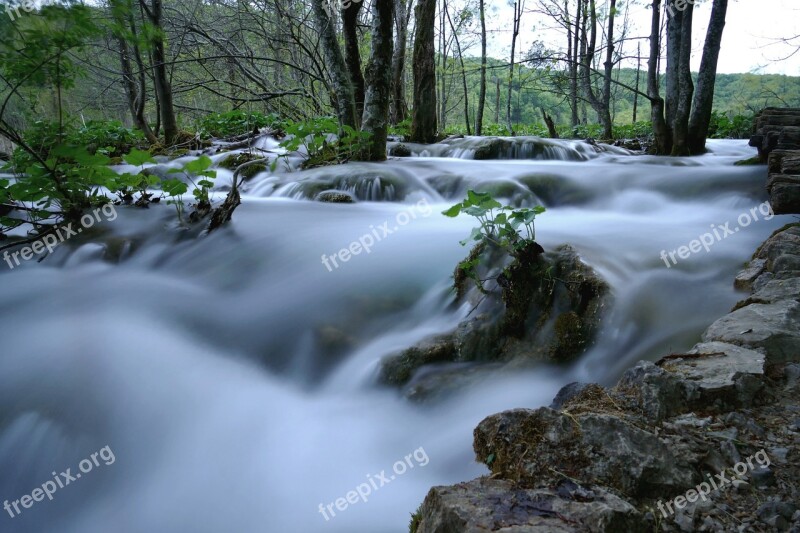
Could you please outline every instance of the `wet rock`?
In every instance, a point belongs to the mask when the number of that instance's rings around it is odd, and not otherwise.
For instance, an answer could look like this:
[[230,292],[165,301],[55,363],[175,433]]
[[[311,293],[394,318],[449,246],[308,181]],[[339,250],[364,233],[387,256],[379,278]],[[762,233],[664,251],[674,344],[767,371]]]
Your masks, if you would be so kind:
[[451,333],[424,341],[416,346],[385,358],[380,373],[381,381],[390,384],[404,384],[409,380],[414,368],[434,362],[454,362],[504,363],[508,368],[526,367],[541,362],[568,362],[581,355],[593,342],[610,298],[610,288],[592,269],[583,263],[571,247],[565,245],[545,254],[537,243],[532,243],[513,260],[502,250],[486,246],[476,246],[468,259],[480,259],[476,277],[483,279],[496,278],[496,282],[487,283],[483,293],[459,267],[454,273],[457,301],[465,301],[474,307],[474,313],[464,320]]
[[500,138],[488,138],[475,148],[474,159],[477,160],[485,160],[506,159],[512,148],[512,142],[508,140]]
[[761,467],[753,470],[750,475],[752,483],[759,489],[764,489],[776,485],[776,479],[774,471],[768,467]]
[[692,405],[713,407],[718,411],[727,407],[749,406],[763,387],[763,371],[765,358],[762,353],[731,344],[719,342],[708,342],[697,345],[687,353],[685,358],[673,358],[662,365],[686,382],[686,397]]
[[556,489],[546,488],[529,489],[517,487],[509,481],[485,478],[480,478],[466,483],[461,483],[448,487],[434,487],[427,495],[420,510],[420,520],[415,533],[474,533],[492,531],[505,531],[519,533],[552,533],[582,531],[598,533],[623,531],[633,533],[643,532],[651,530],[644,518],[632,505],[606,490],[593,487],[585,488],[560,484]]
[[550,408],[556,410],[560,409],[570,400],[576,397],[587,388],[590,384],[574,382],[563,387],[559,391],[550,406]]
[[565,476],[585,484],[600,483],[630,496],[654,495],[682,490],[693,483],[698,476],[682,458],[673,456],[668,446],[652,434],[629,424],[614,416],[602,414],[581,414],[571,416],[546,408],[536,410],[518,409],[503,412],[484,419],[474,431],[474,448],[478,460],[488,464],[494,476],[523,483],[543,483],[557,481]]
[[398,355],[389,357],[384,360],[380,370],[379,381],[389,385],[403,385],[410,380],[414,371],[423,366],[438,363],[455,361],[458,356],[457,349],[451,336],[446,335],[432,338],[404,351]]
[[792,503],[776,501],[770,501],[763,504],[757,509],[756,514],[761,521],[779,530],[783,531],[787,530],[789,526],[789,522],[798,508],[796,504]]
[[411,150],[404,144],[400,143],[390,147],[389,151],[389,155],[397,157],[410,157],[413,155]]
[[703,341],[718,341],[753,348],[762,348],[766,353],[767,366],[800,360],[800,354],[797,349],[800,344],[800,332],[796,326],[800,321],[800,302],[788,300],[783,300],[772,304],[751,304],[737,310],[713,323],[703,335]]
[[637,407],[648,422],[656,423],[666,418],[686,411],[691,398],[686,383],[674,374],[666,371],[652,363],[642,361],[624,373],[616,387],[619,390],[631,393],[637,402]]
[[734,283],[734,287],[739,290],[751,290],[754,282],[765,270],[767,261],[764,259],[755,259],[749,263],[746,269],[737,274]]
[[315,200],[320,202],[331,203],[355,203],[356,201],[351,194],[343,191],[337,191],[327,191],[321,192],[315,196]]

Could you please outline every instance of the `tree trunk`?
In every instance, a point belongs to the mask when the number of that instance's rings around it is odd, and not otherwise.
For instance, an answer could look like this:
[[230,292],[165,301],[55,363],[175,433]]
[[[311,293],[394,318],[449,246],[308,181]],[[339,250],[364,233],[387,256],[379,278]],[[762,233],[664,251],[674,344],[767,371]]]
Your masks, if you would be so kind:
[[351,3],[345,8],[343,3],[341,11],[344,39],[344,52],[345,62],[353,89],[356,111],[356,121],[360,119],[363,113],[365,98],[365,81],[362,72],[357,23],[360,11],[364,3],[360,1]]
[[356,129],[356,109],[353,85],[337,38],[337,33],[324,4],[326,0],[312,0],[312,8],[320,36],[320,40],[328,67],[335,96],[335,103],[340,126],[348,126]]
[[548,129],[549,136],[554,139],[559,138],[554,122],[551,116],[547,114],[544,108],[540,108],[546,125]]
[[613,139],[613,124],[610,112],[611,92],[612,75],[613,71],[614,37],[614,26],[616,7],[616,0],[610,0],[607,36],[607,47],[606,60],[604,64],[604,84],[601,110],[597,113],[602,114],[601,121],[604,127],[604,139]]
[[416,26],[413,56],[413,81],[414,89],[411,134],[411,140],[424,143],[430,143],[435,142],[438,130],[435,60],[435,44],[436,0],[419,0],[415,10]]
[[691,109],[694,87],[690,68],[692,27],[694,4],[689,4],[687,8],[682,14],[682,20],[680,26],[680,51],[678,71],[678,80],[679,92],[676,112],[673,125],[673,140],[672,155],[679,156],[689,155],[688,140],[688,125]]
[[694,108],[689,123],[689,150],[691,154],[696,155],[704,153],[712,112],[716,73],[727,9],[728,0],[714,0],[700,67],[694,103]]
[[481,29],[481,55],[480,82],[478,106],[475,125],[475,134],[479,136],[482,135],[483,125],[483,120],[486,97],[487,82],[486,78],[487,70],[487,39],[485,17],[485,0],[479,0],[479,9]]
[[150,9],[145,8],[153,28],[150,32],[151,38],[150,40],[155,90],[159,101],[161,122],[164,132],[165,145],[169,146],[173,144],[177,137],[178,133],[177,121],[174,111],[172,89],[167,73],[164,37],[165,33],[162,27],[162,0],[153,0]]
[[390,111],[392,123],[397,124],[405,120],[408,112],[405,96],[405,65],[408,30],[408,21],[406,0],[396,0],[395,7],[395,29],[396,33],[394,49],[392,61],[392,78],[393,88],[391,109]]
[[637,43],[637,68],[635,82],[635,87],[636,91],[634,95],[632,123],[635,124],[637,120],[638,103],[640,86],[641,60],[641,48],[640,43]]
[[[678,105],[679,95],[679,72],[680,54],[682,11],[676,11],[672,9],[667,11],[666,49],[667,62],[666,69],[665,108],[665,119],[671,130],[674,123]],[[670,2],[670,7],[672,7],[671,0],[666,0]]]
[[371,134],[363,158],[370,161],[381,161],[386,159],[386,149],[390,106],[392,91],[393,24],[394,20],[394,0],[373,0],[371,53],[367,69],[368,85],[365,98],[363,122],[362,130]]
[[446,15],[450,26],[453,33],[457,51],[459,56],[459,60],[461,67],[461,74],[464,103],[464,110],[465,124],[467,132],[467,135],[472,135],[471,130],[469,111],[469,95],[466,74],[466,70],[457,30],[457,29],[453,23],[449,11],[446,11]]
[[661,24],[660,20],[661,0],[652,0],[652,7],[651,31],[650,40],[650,52],[648,60],[647,91],[651,106],[651,119],[655,140],[655,154],[660,155],[668,155],[671,151],[672,136],[669,126],[665,119],[665,100],[660,96],[659,85],[659,61],[661,46]]
[[512,42],[510,56],[510,61],[508,81],[508,92],[506,116],[507,121],[507,125],[510,135],[514,135],[511,112],[512,93],[513,85],[513,73],[515,62],[515,56],[516,42],[520,29],[520,22],[523,8],[524,0],[522,0],[522,5],[519,1],[514,3],[514,16],[513,23]]
[[[150,127],[145,116],[146,90],[146,81],[144,68],[141,64],[141,57],[136,43],[137,33],[133,20],[132,5],[129,0],[123,1],[112,1],[110,5],[116,28],[114,32],[118,40],[120,56],[120,61],[126,95],[134,126],[142,132],[150,143],[156,143],[158,139]],[[126,28],[130,31],[134,41],[133,47],[133,54],[126,38]],[[132,57],[136,60],[138,74],[134,75],[131,61]]]
[[571,125],[574,129],[580,124],[579,112],[578,93],[579,59],[580,27],[581,21],[583,0],[577,0],[576,13],[574,27],[574,33],[572,37],[572,55],[570,65],[570,91],[571,113]]
[[[610,101],[610,94],[606,97],[605,90],[598,96],[594,90],[591,77],[592,65],[596,50],[597,32],[597,13],[595,0],[590,0],[584,11],[582,34],[581,67],[581,77],[586,98],[596,113],[604,131],[603,135],[607,138],[612,138],[612,126],[609,107],[606,103]],[[610,87],[611,71],[607,66],[604,76],[604,87]],[[605,64],[614,66],[609,59]],[[613,16],[610,20],[613,24]],[[609,49],[613,45],[609,44]],[[613,49],[609,52],[613,54]]]

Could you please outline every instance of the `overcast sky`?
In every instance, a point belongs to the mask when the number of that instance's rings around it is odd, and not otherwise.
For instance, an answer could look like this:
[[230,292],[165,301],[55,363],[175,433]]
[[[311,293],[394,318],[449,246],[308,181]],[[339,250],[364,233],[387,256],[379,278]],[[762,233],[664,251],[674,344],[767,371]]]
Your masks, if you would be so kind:
[[[779,73],[800,77],[800,52],[782,61],[800,46],[800,38],[794,40],[796,46],[792,47],[776,42],[781,38],[791,37],[800,34],[800,0],[730,0],[724,31],[718,73]],[[489,56],[507,60],[510,48],[512,9],[507,0],[487,0],[487,7],[492,13],[486,24],[491,31]],[[527,12],[524,16],[517,49],[526,52],[534,40],[541,40],[550,46],[563,47],[566,38],[549,28],[553,23],[535,12]],[[696,4],[693,27],[694,42],[693,51],[693,71],[699,68],[705,34],[711,10],[711,0],[701,0]],[[650,24],[650,9],[641,5],[635,5],[629,0],[625,0],[624,5],[631,5],[629,15],[632,22],[631,36],[648,36]],[[636,44],[629,43],[624,51],[626,55],[635,55]],[[537,0],[526,0],[526,10],[532,9],[537,4]],[[642,40],[642,53],[645,57],[648,52],[647,40]],[[476,45],[465,55],[478,55],[480,49]],[[607,0],[598,0],[598,7],[606,5]],[[622,5],[622,0],[618,0],[618,5]]]

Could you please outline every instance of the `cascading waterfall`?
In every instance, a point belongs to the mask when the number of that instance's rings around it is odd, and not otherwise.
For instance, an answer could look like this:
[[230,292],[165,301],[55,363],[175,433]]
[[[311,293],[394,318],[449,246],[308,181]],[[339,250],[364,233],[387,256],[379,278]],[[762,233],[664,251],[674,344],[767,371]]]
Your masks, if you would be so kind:
[[[171,206],[154,205],[148,210],[125,208],[89,242],[76,239],[62,245],[42,263],[27,262],[11,271],[0,263],[0,501],[18,499],[51,478],[106,445],[115,452],[115,463],[97,468],[15,517],[0,516],[1,531],[87,533],[126,532],[401,532],[431,486],[471,479],[487,471],[473,461],[472,429],[485,416],[508,408],[546,405],[562,385],[577,380],[611,383],[632,362],[691,347],[703,329],[738,301],[731,280],[759,243],[788,220],[764,217],[668,268],[661,256],[738,217],[764,201],[762,167],[734,167],[732,162],[752,155],[745,141],[712,141],[710,154],[690,160],[632,156],[622,149],[596,150],[585,142],[547,141],[549,149],[514,147],[517,155],[543,154],[541,158],[473,161],[477,141],[467,138],[425,148],[429,154],[377,164],[360,163],[295,172],[263,172],[249,180],[232,225],[203,238],[179,229]],[[415,405],[373,383],[379,358],[453,327],[469,310],[450,307],[449,276],[468,251],[457,243],[469,233],[473,221],[438,214],[471,189],[485,190],[519,206],[542,202],[549,210],[537,220],[537,239],[546,249],[568,242],[614,287],[615,303],[596,345],[571,367],[543,367],[492,378],[435,405]],[[318,511],[421,447],[429,458],[328,520]],[[366,251],[327,269],[321,257],[334,255],[381,227],[391,230]],[[359,203],[338,205],[311,201],[321,190],[347,190]],[[219,173],[220,195],[231,174]],[[415,204],[430,208],[406,217]]]

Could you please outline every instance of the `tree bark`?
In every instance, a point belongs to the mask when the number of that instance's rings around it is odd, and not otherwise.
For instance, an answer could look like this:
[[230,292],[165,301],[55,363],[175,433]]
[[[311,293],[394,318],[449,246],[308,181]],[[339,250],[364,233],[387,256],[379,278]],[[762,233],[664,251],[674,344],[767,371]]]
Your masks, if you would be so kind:
[[672,155],[679,156],[689,155],[688,140],[688,124],[691,110],[694,87],[690,68],[692,27],[694,4],[689,4],[687,8],[682,14],[682,20],[680,26],[680,50],[678,72],[678,82],[679,90],[677,106],[673,126],[673,140]]
[[[579,53],[580,27],[582,4],[582,0],[577,0],[576,14],[573,33],[570,37],[571,41],[571,49],[569,70],[570,76],[570,95],[571,117],[571,125],[574,129],[579,124],[578,91],[578,63]],[[565,10],[567,17],[568,30],[571,28],[569,18],[568,5],[565,0]]]
[[[586,98],[596,113],[604,131],[604,138],[612,138],[612,126],[609,106],[605,103],[610,101],[610,94],[606,96],[604,90],[600,95],[596,94],[592,84],[591,70],[596,51],[597,31],[597,13],[595,0],[588,0],[588,4],[585,8],[583,20],[582,37],[581,77]],[[604,87],[610,87],[611,69],[607,67],[604,76]],[[607,65],[614,66],[608,59]],[[613,24],[613,16],[610,20]],[[609,43],[609,49],[613,45]],[[613,49],[609,52],[613,54]]]
[[365,97],[363,124],[362,130],[371,134],[363,158],[370,161],[381,161],[386,159],[386,147],[388,131],[389,111],[392,92],[392,73],[394,0],[373,0],[372,27],[372,49],[367,70],[367,76],[368,84]]
[[482,136],[484,111],[486,99],[487,79],[487,38],[485,16],[485,0],[479,0],[479,12],[481,28],[481,56],[480,79],[480,84],[475,126],[475,135]]
[[393,88],[391,108],[390,112],[392,124],[397,124],[406,119],[408,112],[405,95],[405,84],[406,80],[405,73],[406,52],[408,36],[408,20],[406,0],[395,0],[395,42],[392,63],[392,78]]
[[446,11],[446,15],[453,34],[458,54],[461,67],[461,74],[464,104],[464,116],[467,135],[472,135],[471,130],[469,111],[469,97],[465,65],[457,29],[452,20],[449,11]]
[[414,89],[411,134],[411,140],[424,143],[430,143],[435,142],[438,130],[435,60],[435,22],[436,0],[419,0],[415,10],[416,26],[413,56],[413,79]]
[[356,120],[360,119],[363,113],[365,98],[365,81],[362,72],[358,30],[357,26],[359,14],[363,5],[362,1],[349,3],[345,8],[343,3],[341,11],[344,40],[344,52],[345,62],[350,78],[353,89],[356,111]]
[[547,114],[546,110],[542,106],[541,110],[545,123],[548,129],[549,137],[552,138],[559,138],[559,136],[554,123],[552,117]]
[[324,53],[333,86],[338,119],[341,126],[357,127],[354,91],[352,83],[337,37],[337,33],[324,4],[325,0],[312,0],[312,8],[320,36],[320,40]]
[[728,0],[714,0],[698,76],[697,87],[694,100],[694,108],[689,123],[689,150],[691,154],[696,155],[704,153],[712,113],[714,94],[715,81],[723,31],[727,10]]
[[167,71],[164,37],[165,33],[162,26],[162,13],[163,9],[162,0],[153,0],[149,8],[142,3],[153,27],[150,40],[155,90],[159,101],[161,122],[164,132],[165,145],[169,146],[173,144],[177,137],[178,131],[176,116],[174,111],[172,90]]
[[506,115],[507,125],[510,135],[514,135],[511,112],[511,107],[513,83],[513,74],[515,63],[516,42],[520,29],[520,22],[523,8],[524,0],[519,0],[523,3],[517,2],[514,3],[514,16],[513,23],[512,42],[510,56],[510,61],[507,94],[508,92]]
[[655,154],[660,155],[666,155],[671,152],[672,134],[665,118],[665,100],[660,96],[659,83],[659,61],[661,46],[661,22],[660,18],[661,6],[661,0],[652,0],[652,7],[651,31],[650,40],[650,52],[648,60],[647,91],[651,106],[651,119],[655,140]]
[[[119,44],[120,62],[126,96],[134,127],[140,130],[151,144],[159,141],[147,122],[145,114],[146,92],[146,81],[144,67],[141,63],[141,56],[135,40],[133,46],[129,46],[126,36],[126,27],[135,39],[137,34],[133,18],[133,6],[129,0],[121,1],[117,0],[110,3],[115,26],[115,33]],[[134,75],[131,61],[132,57],[136,60],[138,74]]]

